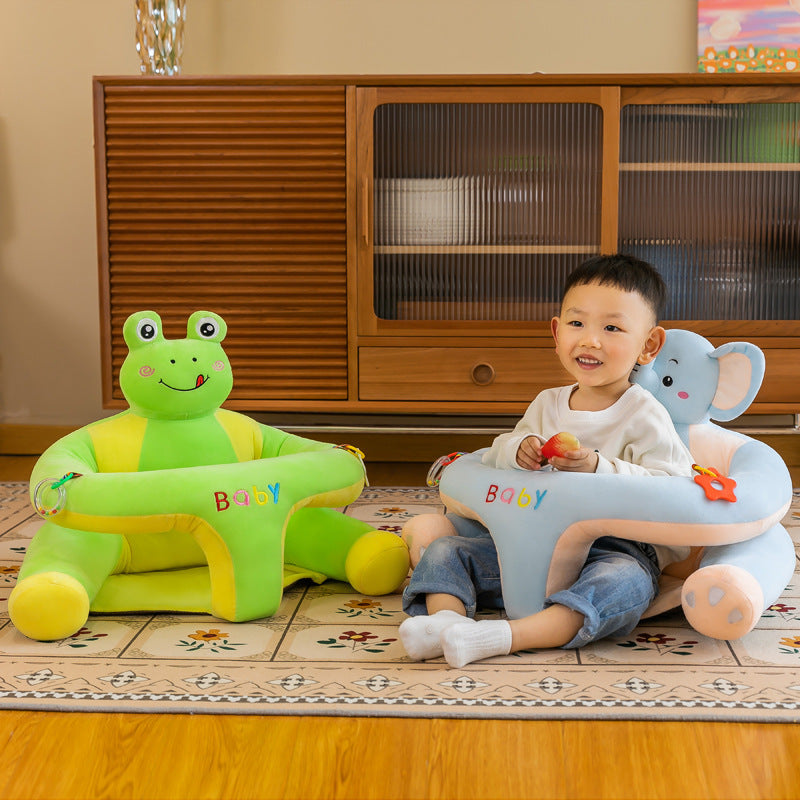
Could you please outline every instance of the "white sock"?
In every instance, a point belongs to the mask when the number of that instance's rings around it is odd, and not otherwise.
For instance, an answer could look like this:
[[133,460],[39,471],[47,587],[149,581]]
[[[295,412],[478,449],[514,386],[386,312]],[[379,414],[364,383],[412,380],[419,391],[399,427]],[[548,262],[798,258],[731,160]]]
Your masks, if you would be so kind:
[[451,667],[459,668],[478,660],[500,655],[506,655],[510,652],[512,644],[512,634],[510,624],[505,620],[483,620],[471,625],[456,624],[447,628],[441,638],[444,656]]
[[475,621],[453,611],[445,609],[430,615],[421,615],[407,618],[399,627],[399,633],[403,646],[410,657],[416,660],[425,660],[442,656],[443,652],[441,641],[442,632],[449,627],[457,623],[467,623],[469,627]]

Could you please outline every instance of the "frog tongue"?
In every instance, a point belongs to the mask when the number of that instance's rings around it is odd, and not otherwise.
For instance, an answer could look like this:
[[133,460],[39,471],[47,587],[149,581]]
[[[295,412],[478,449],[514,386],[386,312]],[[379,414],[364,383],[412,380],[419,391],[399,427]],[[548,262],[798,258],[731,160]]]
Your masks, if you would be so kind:
[[205,381],[205,377],[201,374],[200,373],[197,377],[195,389],[201,386]]

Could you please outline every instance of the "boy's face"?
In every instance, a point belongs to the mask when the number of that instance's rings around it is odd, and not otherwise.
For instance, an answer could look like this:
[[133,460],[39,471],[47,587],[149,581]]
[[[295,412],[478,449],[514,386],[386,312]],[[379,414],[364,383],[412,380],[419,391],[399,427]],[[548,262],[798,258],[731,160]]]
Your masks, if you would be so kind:
[[615,286],[592,283],[572,287],[566,294],[562,303],[560,316],[552,319],[552,330],[556,345],[556,351],[562,364],[582,388],[602,390],[619,397],[628,388],[630,372],[636,363],[644,364],[653,360],[663,344],[665,330],[656,325],[654,314],[648,303],[637,292],[627,292]]

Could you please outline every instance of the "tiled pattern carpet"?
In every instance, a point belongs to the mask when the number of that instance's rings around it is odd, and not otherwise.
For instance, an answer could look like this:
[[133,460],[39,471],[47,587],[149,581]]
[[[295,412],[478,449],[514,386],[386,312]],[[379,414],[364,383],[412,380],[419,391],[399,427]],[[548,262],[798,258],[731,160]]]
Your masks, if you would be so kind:
[[[740,641],[724,642],[707,639],[689,628],[679,610],[647,621],[628,637],[600,642],[576,651],[531,651],[450,670],[443,660],[415,664],[407,658],[396,634],[403,616],[399,594],[381,598],[363,597],[344,584],[298,585],[288,591],[275,617],[237,625],[202,615],[91,616],[85,628],[68,639],[49,643],[32,642],[18,633],[7,618],[6,603],[29,539],[41,523],[30,508],[26,484],[0,484],[0,708],[97,711],[472,717],[751,720],[785,722],[800,720],[800,581],[796,578],[754,631]],[[436,490],[411,488],[369,488],[346,512],[383,529],[398,531],[413,514],[441,509]],[[794,505],[784,521],[796,542],[800,542],[800,492],[795,493]]]

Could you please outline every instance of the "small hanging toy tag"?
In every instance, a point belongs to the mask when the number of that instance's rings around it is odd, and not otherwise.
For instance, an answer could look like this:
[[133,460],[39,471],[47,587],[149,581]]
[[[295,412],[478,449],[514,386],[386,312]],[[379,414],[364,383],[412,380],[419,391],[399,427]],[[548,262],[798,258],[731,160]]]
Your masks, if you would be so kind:
[[[47,478],[40,481],[35,487],[33,499],[35,509],[38,514],[44,518],[56,515],[63,509],[66,499],[66,491],[65,484],[70,480],[81,477],[81,473],[71,472],[58,479]],[[55,498],[51,495],[55,491]],[[55,502],[51,503],[54,498]]]
[[462,456],[466,454],[464,451],[458,451],[439,457],[432,465],[429,470],[427,475],[426,482],[429,487],[435,487],[439,485],[442,473],[446,467]]
[[361,463],[364,474],[364,482],[366,487],[370,486],[366,468],[364,452],[355,446],[342,444],[334,447],[345,450],[359,459]]
[[718,471],[712,468],[705,468],[693,463],[692,467],[695,472],[700,473],[694,476],[694,481],[704,489],[707,499],[713,501],[723,499],[735,503],[737,499],[733,490],[737,484],[734,479],[721,475]]

